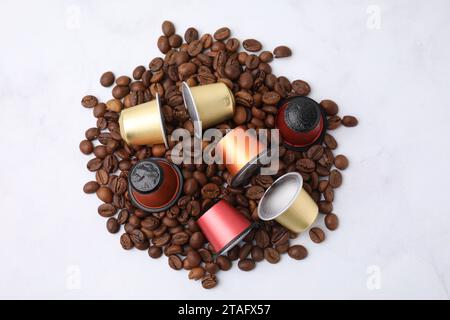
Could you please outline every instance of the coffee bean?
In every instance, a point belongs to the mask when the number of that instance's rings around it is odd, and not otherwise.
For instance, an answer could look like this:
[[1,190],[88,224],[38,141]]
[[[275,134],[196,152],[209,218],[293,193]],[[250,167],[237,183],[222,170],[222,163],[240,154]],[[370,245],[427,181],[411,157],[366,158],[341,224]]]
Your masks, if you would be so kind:
[[87,165],[87,169],[92,172],[94,172],[98,170],[102,167],[103,163],[102,159],[96,158],[94,158],[89,161],[88,161]]
[[213,183],[208,183],[201,189],[201,193],[204,198],[209,199],[214,199],[218,197],[220,193],[220,189],[219,189],[218,185],[217,185]]
[[118,233],[120,229],[120,225],[117,220],[118,219],[113,218],[109,218],[107,221],[107,228],[108,232],[112,233],[113,234]]
[[[130,88],[127,86],[120,86],[118,85],[114,87],[112,91],[112,94],[115,99],[122,99],[130,92]],[[119,112],[117,111],[110,109],[110,111]],[[107,105],[108,107],[108,102]]]
[[322,100],[320,103],[321,107],[323,108],[328,116],[334,116],[338,114],[339,109],[337,105],[334,101],[327,99],[326,100]]
[[128,250],[132,249],[134,246],[133,242],[131,240],[130,236],[126,233],[124,233],[120,238],[120,242],[123,249]]
[[206,272],[210,273],[211,274],[216,274],[219,270],[219,268],[217,264],[212,262],[207,262],[209,263],[205,263],[205,268]]
[[261,61],[261,62],[268,63],[269,63],[273,61],[273,54],[269,51],[264,51],[260,53],[259,57]]
[[280,229],[272,231],[271,239],[271,243],[274,245],[278,246],[287,243],[289,240],[289,233],[286,229],[282,228],[280,228]]
[[243,271],[249,271],[253,270],[256,266],[255,262],[253,260],[249,259],[243,259],[238,262],[238,267]]
[[186,79],[193,75],[197,70],[197,66],[194,64],[190,62],[186,63],[184,63],[179,66],[178,69],[179,74],[181,79]]
[[181,232],[174,234],[172,237],[172,242],[173,244],[182,245],[186,244],[189,240],[189,235],[185,232]]
[[[235,52],[239,49],[240,45],[240,41],[238,39],[234,38],[231,38],[227,40],[226,45],[226,50],[228,50],[230,52]],[[238,59],[237,62],[239,63]]]
[[107,218],[111,217],[115,215],[117,211],[117,208],[111,204],[109,203],[104,203],[98,207],[98,212],[100,216]]
[[302,260],[306,258],[308,254],[307,250],[304,246],[300,245],[293,245],[295,246],[291,246],[288,251],[288,255],[292,258],[296,260]]
[[152,72],[156,72],[160,70],[163,67],[164,61],[162,58],[154,58],[149,64],[149,68]]
[[341,170],[345,170],[348,167],[349,163],[349,162],[346,156],[342,155],[337,155],[334,160],[335,167]]
[[250,253],[252,249],[252,245],[251,243],[247,243],[240,247],[239,255],[239,259],[242,260],[246,259]]
[[317,161],[323,156],[324,152],[324,148],[320,145],[314,145],[310,147],[307,152],[307,157],[312,160]]
[[189,240],[189,245],[194,249],[198,249],[202,247],[205,241],[203,234],[199,231],[198,232],[194,232],[191,236]]
[[217,277],[213,274],[209,274],[202,278],[202,284],[203,288],[207,289],[211,289],[215,287],[216,286],[218,282],[217,281]]
[[265,191],[264,188],[263,188],[259,186],[252,186],[246,190],[245,195],[248,199],[254,200],[258,200],[261,199],[264,194]]
[[292,52],[290,48],[286,46],[279,46],[275,48],[273,52],[275,56],[275,58],[281,58],[288,57],[292,55]]
[[160,36],[157,42],[158,49],[164,54],[168,53],[170,49],[170,45],[169,42],[168,37],[164,36]]
[[225,40],[229,37],[231,33],[230,29],[226,27],[222,27],[215,32],[213,36],[215,40],[221,41]]
[[142,66],[137,66],[133,71],[133,77],[135,80],[139,80],[143,78],[142,77],[146,69],[145,67],[141,65]]
[[181,269],[183,264],[182,263],[181,259],[176,255],[170,255],[168,259],[168,263],[171,268],[175,270],[179,270]]
[[112,203],[113,193],[108,187],[103,186],[101,186],[96,192],[98,198],[102,201],[106,203]]
[[152,216],[148,216],[141,221],[141,227],[149,230],[153,230],[157,229],[160,225],[160,220],[156,217]]
[[311,173],[315,170],[316,166],[314,161],[310,159],[304,158],[305,159],[301,159],[297,160],[296,165],[297,170],[298,170],[303,173]]
[[243,41],[243,46],[247,51],[254,52],[260,51],[262,49],[262,45],[261,44],[258,40],[252,39],[248,39]]
[[101,169],[96,172],[96,179],[97,183],[101,185],[105,185],[108,184],[109,178],[109,174],[103,169]]
[[325,235],[322,229],[318,228],[319,227],[315,227],[311,229],[310,228],[309,234],[312,241],[316,243],[320,243],[324,241],[325,237]]
[[296,94],[302,96],[306,96],[310,93],[311,89],[308,83],[302,80],[296,80],[292,82],[292,87]]
[[110,87],[114,82],[115,78],[114,74],[110,71],[104,73],[103,74],[100,79],[100,84],[104,87]]
[[97,182],[93,181],[89,181],[84,185],[83,190],[86,194],[90,194],[94,193],[98,190],[99,186],[99,184]]
[[[220,269],[224,271],[227,271],[231,269],[232,265],[230,258],[229,258],[225,256],[221,255],[216,258],[216,262]],[[239,248],[238,249],[239,251]]]
[[327,147],[332,150],[336,149],[338,145],[337,146],[337,142],[334,137],[327,133],[324,137],[324,142]]
[[97,98],[91,95],[84,96],[81,102],[82,106],[86,108],[91,108],[95,107],[98,103],[98,102]]
[[192,280],[200,280],[205,274],[205,269],[201,267],[195,267],[191,269],[189,273],[188,278]]
[[170,21],[164,21],[162,24],[162,31],[165,36],[168,37],[173,36],[171,35],[175,34],[175,28],[174,24]]
[[194,40],[189,44],[188,49],[188,54],[192,57],[194,57],[201,53],[203,49],[203,43],[198,40]]
[[148,250],[148,254],[151,258],[156,259],[161,257],[162,255],[162,249],[158,247],[154,246],[150,246]]
[[325,224],[328,229],[332,231],[336,230],[337,229],[339,225],[339,221],[337,216],[335,214],[331,213],[330,213],[325,216]]
[[266,230],[260,228],[256,231],[255,236],[256,245],[261,248],[265,248],[269,246],[270,242],[270,238]]
[[245,61],[245,65],[248,69],[252,70],[258,68],[258,67],[260,63],[260,61],[257,55],[251,54],[250,56],[249,54]]
[[332,187],[331,186],[327,186],[327,187],[323,193],[324,195],[324,197],[326,201],[331,203],[334,199],[334,191]]
[[342,182],[342,177],[341,173],[337,170],[333,169],[330,173],[329,181],[329,185],[333,188],[337,188],[341,186]]
[[197,180],[193,179],[195,178],[190,178],[189,180],[188,178],[184,184],[184,193],[189,195],[193,195],[198,189],[199,188]]
[[280,256],[279,252],[275,249],[270,247],[264,249],[264,257],[266,260],[267,261],[272,264],[275,264],[279,262],[281,257]]
[[262,102],[267,105],[276,105],[280,101],[281,97],[277,92],[273,91],[269,91],[269,92],[264,93],[262,98]]
[[92,142],[88,140],[84,140],[80,142],[79,147],[80,150],[83,154],[88,155],[92,153],[94,148]]
[[341,118],[339,116],[335,115],[336,116],[332,116],[328,117],[328,129],[331,130],[337,129],[341,124]]
[[254,261],[258,262],[263,260],[264,258],[264,250],[261,248],[257,246],[253,246],[251,252],[251,257]]
[[187,254],[186,258],[190,267],[192,268],[197,266],[202,262],[200,254],[196,251],[192,250],[190,250]]
[[319,213],[320,212],[324,214],[327,214],[332,212],[333,208],[333,206],[331,202],[327,201],[319,201],[318,205],[319,209]]
[[342,124],[347,127],[354,127],[358,125],[358,121],[356,117],[352,116],[344,116],[342,119]]
[[189,45],[192,41],[197,40],[198,40],[199,36],[198,32],[195,28],[191,27],[187,29],[184,35],[185,42],[186,41]]
[[[169,233],[164,233],[158,236],[156,236],[156,231],[158,230],[154,230],[155,234],[156,237],[152,239],[152,243],[156,246],[159,247],[163,247],[169,243],[171,239],[171,237]],[[165,227],[161,230],[165,230],[166,227],[164,226]]]
[[86,139],[91,141],[95,139],[99,136],[100,132],[99,128],[93,127],[86,130],[85,135]]

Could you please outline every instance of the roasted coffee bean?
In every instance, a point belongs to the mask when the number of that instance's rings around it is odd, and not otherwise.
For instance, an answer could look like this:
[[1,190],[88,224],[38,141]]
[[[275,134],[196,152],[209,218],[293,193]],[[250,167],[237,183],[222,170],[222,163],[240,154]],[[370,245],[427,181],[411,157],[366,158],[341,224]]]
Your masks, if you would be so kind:
[[253,270],[256,266],[255,262],[251,259],[241,259],[238,263],[238,267],[243,271],[249,271]]
[[256,245],[261,248],[265,248],[269,246],[270,242],[270,238],[266,230],[260,228],[256,231],[255,236]]
[[83,154],[88,155],[92,153],[94,149],[92,142],[88,140],[84,140],[80,142],[79,147],[80,150]]
[[274,180],[272,176],[266,175],[259,175],[255,177],[255,183],[260,186],[266,189],[270,187],[273,184]]
[[84,96],[81,102],[82,106],[86,108],[91,108],[95,107],[98,103],[98,102],[97,98],[91,95]]
[[[232,265],[231,259],[226,256],[221,255],[216,258],[216,262],[220,269],[224,271],[227,271],[231,269]],[[239,251],[239,248],[238,249]]]
[[231,32],[229,28],[225,27],[222,27],[215,32],[213,36],[215,40],[221,41],[225,40],[230,37]]
[[239,255],[239,259],[242,260],[246,259],[250,253],[252,249],[252,245],[251,243],[247,243],[240,247]]
[[292,258],[296,260],[302,260],[306,258],[308,254],[307,250],[304,246],[300,245],[293,245],[295,246],[291,246],[288,251],[288,255]]
[[107,203],[104,203],[98,207],[98,212],[100,216],[107,218],[112,217],[116,214],[117,210],[117,208],[111,204]]
[[158,49],[164,54],[168,53],[170,49],[170,46],[169,42],[168,37],[164,36],[160,36],[157,43]]
[[170,21],[164,21],[162,24],[162,31],[165,36],[169,37],[175,34],[175,28],[174,24]]
[[130,237],[127,233],[124,233],[120,238],[120,242],[123,249],[128,250],[132,249],[134,246],[134,245]]
[[172,237],[172,243],[175,244],[179,245],[183,245],[187,243],[188,243],[189,239],[189,235],[185,232],[181,232],[174,234]]
[[274,245],[278,246],[285,243],[289,241],[289,234],[288,230],[284,229],[285,228],[280,228],[280,229],[272,231],[271,239],[271,243]]
[[327,186],[327,187],[323,193],[324,197],[326,201],[331,203],[334,199],[334,191],[332,187],[331,186]]
[[264,51],[260,53],[259,57],[261,61],[265,63],[269,63],[273,61],[273,54],[269,51]]
[[104,87],[110,87],[114,82],[115,78],[114,74],[110,71],[108,71],[103,74],[100,79],[100,84]]
[[329,116],[334,116],[338,114],[339,109],[337,105],[334,101],[327,99],[326,100],[322,100],[320,103],[321,107],[325,110],[325,113]]
[[208,183],[201,189],[201,193],[204,198],[209,199],[214,199],[218,197],[220,193],[220,190],[218,185],[213,183]]
[[342,119],[342,124],[347,127],[354,127],[358,125],[358,121],[356,117],[352,116],[344,116]]
[[342,177],[341,173],[337,170],[333,169],[330,173],[329,181],[329,185],[333,188],[337,188],[341,186],[342,182]]
[[169,36],[169,45],[173,48],[178,48],[182,45],[183,39],[180,35],[176,34]]
[[264,93],[262,97],[262,102],[267,105],[277,105],[281,98],[279,94],[277,92],[273,91],[269,91],[269,92]]
[[318,228],[319,227],[315,227],[311,229],[310,228],[309,235],[312,241],[316,243],[320,243],[324,241],[325,239],[325,235],[322,229]]
[[95,181],[89,181],[84,185],[83,190],[86,194],[90,194],[94,193],[98,190],[99,186],[99,184]]
[[107,221],[107,228],[108,232],[112,233],[113,234],[118,233],[120,229],[120,225],[117,220],[116,218],[109,218]]
[[91,141],[95,139],[99,136],[100,132],[99,128],[93,127],[86,130],[85,135],[86,139]]
[[296,80],[292,82],[292,88],[295,92],[298,95],[302,96],[306,96],[310,93],[311,89],[308,83],[302,80]]
[[336,149],[338,145],[337,146],[337,142],[333,136],[327,133],[324,137],[324,142],[327,147],[332,150]]
[[203,43],[198,40],[194,40],[189,44],[187,53],[192,57],[194,57],[201,53],[203,50]]
[[337,216],[335,214],[331,213],[330,213],[325,216],[325,224],[328,229],[332,231],[336,230],[337,229],[339,225],[339,221]]
[[349,162],[346,156],[342,155],[337,155],[334,160],[334,164],[336,167],[337,168],[341,170],[345,170],[348,167],[349,163]]
[[118,162],[117,158],[113,155],[109,155],[105,157],[103,161],[102,168],[108,172],[108,173],[112,173],[118,170]]
[[192,41],[197,40],[199,39],[199,35],[197,30],[195,28],[191,27],[187,29],[184,35],[184,38],[187,43],[190,44]]
[[129,211],[126,209],[124,209],[120,211],[117,220],[118,218],[118,223],[121,225],[125,224],[128,220],[129,216]]
[[202,278],[202,284],[203,288],[207,289],[211,289],[215,287],[217,284],[218,283],[217,278],[214,274],[209,274]]
[[[166,245],[170,242],[171,238],[171,237],[169,233],[163,233],[163,234],[152,239],[153,244],[158,247],[162,247]],[[155,230],[155,234],[156,236],[156,232]]]
[[96,172],[96,181],[101,185],[107,185],[109,180],[109,176],[108,172],[103,169],[101,169]]
[[188,275],[188,278],[192,280],[200,280],[205,274],[205,269],[201,267],[195,267],[191,269]]
[[281,254],[283,254],[287,252],[289,248],[290,244],[289,241],[287,242],[282,244],[276,245],[275,244],[275,249]]
[[128,86],[130,84],[131,80],[131,78],[127,76],[123,75],[125,76],[121,76],[116,79],[116,84],[119,86]]
[[[230,51],[231,52],[235,52],[239,49],[240,45],[240,41],[238,39],[234,38],[231,38],[227,40],[226,45],[226,50]],[[237,59],[237,63],[239,64],[239,62]]]
[[[104,103],[98,103],[93,109],[93,113],[94,117],[99,118],[103,118],[101,119],[104,120],[103,115],[105,114],[106,110],[106,104]],[[99,127],[98,124],[97,126]],[[103,127],[102,129],[104,129]]]
[[94,147],[94,154],[97,158],[104,159],[108,154],[108,150],[105,146],[101,145]]
[[[146,68],[145,67],[141,65],[142,66],[137,66],[133,71],[133,78],[136,80],[141,80],[143,75],[146,70]],[[133,91],[135,91],[134,89]]]
[[264,250],[261,248],[257,246],[253,246],[251,250],[251,257],[254,261],[258,262],[263,260],[264,258]]
[[310,173],[314,171],[316,167],[315,163],[314,161],[310,159],[304,158],[305,159],[301,159],[297,160],[296,165],[297,170],[298,170],[303,173]]
[[152,216],[148,216],[141,221],[141,227],[149,230],[153,230],[157,229],[160,225],[160,219],[159,219],[156,217]]
[[328,117],[328,129],[331,130],[337,129],[341,124],[341,118],[339,116],[335,115],[336,116],[332,116]]
[[258,200],[261,199],[264,194],[264,188],[263,188],[259,186],[252,186],[246,190],[245,195],[248,199],[254,200]]
[[153,72],[155,72],[160,71],[164,64],[164,60],[163,59],[158,57],[159,58],[154,58],[149,64],[149,69]]
[[292,52],[290,48],[286,46],[279,46],[275,48],[273,52],[275,56],[275,58],[281,58],[288,57],[292,55]]
[[238,259],[239,258],[239,254],[240,248],[238,246],[234,246],[233,248],[228,251],[227,255],[230,260],[234,261]]
[[168,259],[168,263],[171,268],[175,270],[180,270],[182,268],[183,264],[180,258],[176,255],[170,255]]
[[266,260],[267,261],[272,264],[275,264],[279,262],[281,257],[280,256],[279,252],[275,249],[270,247],[264,249],[264,257]]
[[205,268],[206,272],[210,273],[211,274],[216,274],[219,270],[219,268],[217,264],[213,262],[207,262],[209,263],[205,263]]
[[213,256],[211,252],[207,249],[205,248],[201,248],[196,251],[200,254],[202,261],[206,263],[213,262]]
[[319,213],[320,212],[324,214],[327,214],[332,212],[333,208],[333,206],[331,202],[327,201],[319,201],[318,205],[319,209]]
[[253,70],[257,68],[258,68],[259,64],[260,64],[260,60],[259,60],[258,56],[254,55],[255,54],[251,54],[246,58],[245,65],[248,69]]
[[[130,91],[130,88],[127,86],[120,86],[118,85],[114,87],[112,91],[112,94],[115,99],[121,99],[125,97]],[[118,111],[112,109],[109,111],[113,111],[118,112]],[[108,102],[107,105],[108,107]]]
[[182,254],[183,253],[183,249],[182,246],[175,244],[172,243],[170,244],[164,248],[164,254],[167,256],[178,254]]
[[120,177],[114,181],[111,186],[112,190],[115,194],[121,195],[125,193],[127,189],[128,185],[128,184],[127,180],[121,177]]
[[203,234],[200,232],[196,232],[192,234],[189,240],[189,245],[194,249],[198,249],[202,247],[205,241]]
[[262,49],[262,45],[261,44],[258,40],[252,39],[248,39],[243,41],[243,46],[247,51],[254,52],[260,51]]
[[162,249],[158,247],[154,246],[150,246],[148,250],[148,254],[151,258],[156,259],[161,257],[162,255]]
[[111,203],[113,199],[113,193],[109,188],[105,186],[100,186],[96,192],[98,198],[102,201],[106,203]]
[[307,152],[307,157],[312,160],[317,161],[323,156],[324,152],[324,148],[320,145],[314,145],[310,147]]
[[187,179],[184,185],[184,193],[189,195],[193,195],[198,189],[199,187],[197,180],[193,178],[189,178],[191,179]]

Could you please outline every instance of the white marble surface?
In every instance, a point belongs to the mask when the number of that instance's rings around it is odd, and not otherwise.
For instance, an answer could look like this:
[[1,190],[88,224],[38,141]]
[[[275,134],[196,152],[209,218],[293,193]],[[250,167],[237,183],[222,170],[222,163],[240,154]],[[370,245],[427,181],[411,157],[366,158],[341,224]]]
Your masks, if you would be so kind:
[[[370,299],[391,298],[427,298],[448,299],[450,287],[450,209],[448,201],[449,126],[450,31],[448,16],[450,5],[449,1],[293,1],[231,1],[224,7],[217,1],[17,1],[1,0],[0,5],[0,74],[1,146],[0,171],[1,214],[0,251],[0,298],[137,298],[142,299],[179,298],[265,298],[269,299],[350,298]],[[341,219],[341,227],[334,233],[328,232],[324,244],[314,245],[305,234],[298,240],[311,251],[308,260],[296,262],[285,256],[276,267],[263,262],[252,272],[244,275],[236,268],[220,275],[220,286],[208,293],[197,283],[187,280],[187,273],[171,271],[164,259],[153,261],[143,252],[125,252],[120,248],[118,235],[109,235],[95,209],[99,203],[95,196],[87,197],[81,191],[83,184],[93,176],[84,168],[88,159],[77,151],[86,128],[95,124],[91,114],[78,104],[83,94],[92,93],[106,100],[110,94],[98,84],[99,75],[108,68],[119,74],[128,73],[138,64],[147,64],[157,53],[156,40],[160,33],[160,22],[170,18],[181,31],[194,24],[203,33],[228,24],[238,38],[254,37],[261,40],[267,49],[285,43],[293,49],[294,57],[272,63],[276,73],[309,81],[314,99],[333,98],[339,103],[342,113],[355,114],[361,121],[356,129],[339,129],[335,134],[341,143],[337,152],[347,154],[352,164],[345,173],[345,183],[337,193],[335,210]]]

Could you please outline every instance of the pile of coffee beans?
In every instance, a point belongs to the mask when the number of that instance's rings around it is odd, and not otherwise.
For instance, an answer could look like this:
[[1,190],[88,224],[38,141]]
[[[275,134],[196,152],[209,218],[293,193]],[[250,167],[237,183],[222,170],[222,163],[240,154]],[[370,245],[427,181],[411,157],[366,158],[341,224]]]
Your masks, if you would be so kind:
[[[331,100],[324,100],[319,103],[328,116],[328,131],[322,144],[313,146],[305,152],[297,152],[280,147],[280,171],[274,176],[254,175],[248,186],[241,188],[231,188],[228,184],[230,176],[224,165],[188,164],[181,167],[185,181],[183,193],[177,204],[166,211],[158,214],[149,214],[132,206],[127,189],[127,177],[132,166],[140,160],[150,157],[164,157],[170,160],[175,142],[171,142],[168,150],[164,145],[144,146],[127,145],[120,136],[118,120],[121,110],[152,100],[159,94],[162,99],[165,124],[169,135],[174,129],[182,127],[193,133],[193,124],[184,105],[180,88],[183,80],[193,86],[222,82],[231,89],[235,97],[236,107],[233,119],[217,126],[221,131],[239,126],[257,129],[274,129],[277,105],[281,99],[296,95],[305,96],[310,93],[310,85],[302,80],[291,81],[285,77],[273,75],[270,64],[274,59],[292,56],[291,48],[281,45],[272,51],[265,51],[260,41],[251,38],[243,41],[233,38],[229,28],[225,27],[219,29],[213,34],[206,33],[202,35],[193,27],[187,29],[183,35],[177,34],[173,22],[165,21],[157,45],[163,56],[152,59],[147,66],[137,66],[130,77],[126,75],[116,76],[109,70],[100,77],[100,84],[105,87],[112,87],[112,98],[105,103],[88,94],[80,101],[83,107],[91,109],[96,120],[96,125],[86,130],[84,139],[79,146],[81,153],[94,156],[87,162],[87,169],[95,175],[95,180],[87,182],[83,188],[85,193],[91,194],[95,193],[102,203],[98,208],[98,214],[107,219],[106,228],[111,233],[123,232],[119,240],[124,250],[136,249],[146,251],[151,258],[166,257],[171,268],[177,270],[188,270],[188,278],[201,281],[203,288],[210,289],[217,285],[219,271],[228,271],[235,265],[243,271],[250,271],[256,268],[258,262],[265,260],[272,264],[278,263],[285,252],[292,259],[301,260],[307,257],[308,251],[304,246],[290,243],[299,236],[276,223],[259,221],[256,208],[263,194],[276,178],[288,172],[297,171],[303,176],[305,189],[317,203],[327,229],[332,231],[338,229],[339,221],[333,207],[335,190],[341,186],[343,179],[341,171],[348,167],[349,161],[346,156],[332,153],[339,145],[330,132],[342,126],[353,127],[359,123],[354,116],[340,117],[338,105]],[[225,255],[216,257],[196,223],[196,218],[219,197],[225,199],[246,216],[257,223],[257,227],[247,235],[240,245],[236,246]],[[323,242],[326,236],[324,230],[314,227],[309,230],[309,237],[315,243]]]

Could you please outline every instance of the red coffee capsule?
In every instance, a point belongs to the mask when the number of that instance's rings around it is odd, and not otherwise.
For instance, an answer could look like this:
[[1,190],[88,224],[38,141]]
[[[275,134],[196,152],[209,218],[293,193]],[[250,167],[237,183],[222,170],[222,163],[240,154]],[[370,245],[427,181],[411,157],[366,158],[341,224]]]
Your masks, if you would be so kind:
[[294,96],[281,101],[276,120],[276,128],[280,130],[280,135],[283,137],[285,146],[290,149],[298,151],[304,151],[310,146],[316,143],[320,143],[323,139],[327,126],[327,119],[323,110],[317,102],[307,97],[299,96]]
[[182,191],[183,179],[181,172],[178,167],[167,160],[163,158],[148,158],[137,163],[132,169],[128,177],[129,185],[129,194],[133,204],[140,209],[149,212],[160,212],[169,209],[178,199]]
[[219,255],[224,254],[242,240],[250,231],[253,227],[253,224],[240,212],[224,200],[220,200],[206,211],[197,221],[197,223],[203,233],[210,243],[215,252]]

